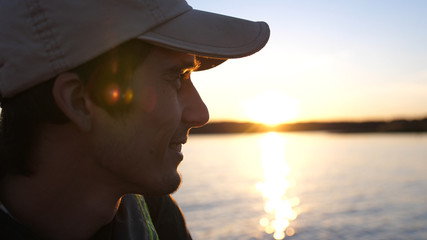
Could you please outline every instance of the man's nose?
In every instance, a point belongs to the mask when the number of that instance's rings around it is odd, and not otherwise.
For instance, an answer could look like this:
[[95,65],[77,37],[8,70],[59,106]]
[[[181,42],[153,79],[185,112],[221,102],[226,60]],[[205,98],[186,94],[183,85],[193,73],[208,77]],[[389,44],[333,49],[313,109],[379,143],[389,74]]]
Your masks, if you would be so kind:
[[200,127],[204,125],[208,122],[209,118],[209,113],[207,108],[205,104],[201,98],[197,90],[191,81],[190,81],[185,84],[186,86],[182,88],[182,95],[181,99],[183,106],[182,121],[187,124],[191,127]]

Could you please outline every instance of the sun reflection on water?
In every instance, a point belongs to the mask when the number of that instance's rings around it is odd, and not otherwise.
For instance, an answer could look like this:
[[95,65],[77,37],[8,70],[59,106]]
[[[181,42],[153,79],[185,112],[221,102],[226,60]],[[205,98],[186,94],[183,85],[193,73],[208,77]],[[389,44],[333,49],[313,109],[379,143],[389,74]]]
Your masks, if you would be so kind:
[[264,208],[265,216],[260,219],[259,223],[267,234],[273,234],[274,239],[283,239],[287,236],[291,236],[295,234],[295,230],[289,226],[290,222],[296,219],[298,215],[296,208],[300,202],[299,198],[293,198],[289,199],[286,194],[288,190],[293,184],[289,178],[290,168],[286,161],[285,154],[285,149],[286,139],[281,135],[271,131],[260,139],[260,145],[262,153],[262,163],[264,171],[264,181],[257,184],[257,189],[262,192],[265,202]]

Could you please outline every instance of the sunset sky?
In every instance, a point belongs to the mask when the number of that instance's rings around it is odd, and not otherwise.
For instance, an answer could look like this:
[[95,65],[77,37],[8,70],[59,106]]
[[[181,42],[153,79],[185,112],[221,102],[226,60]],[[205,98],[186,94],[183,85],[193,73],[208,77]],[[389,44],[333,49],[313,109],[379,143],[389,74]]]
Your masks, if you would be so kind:
[[271,33],[270,41],[262,51],[248,58],[228,61],[215,69],[193,74],[195,84],[210,110],[211,121],[223,120],[276,122],[282,121],[339,120],[364,120],[368,119],[385,120],[396,118],[414,118],[427,117],[427,0],[347,0],[256,0],[188,0],[189,4],[198,9],[216,12],[256,21],[261,20],[265,21],[270,25]]

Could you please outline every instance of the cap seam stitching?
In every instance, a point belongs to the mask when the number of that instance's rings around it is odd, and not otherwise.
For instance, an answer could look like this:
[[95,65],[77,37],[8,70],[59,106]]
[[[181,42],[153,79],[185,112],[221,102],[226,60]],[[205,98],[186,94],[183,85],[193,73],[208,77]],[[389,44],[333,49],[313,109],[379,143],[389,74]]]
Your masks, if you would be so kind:
[[155,25],[151,27],[147,30],[144,32],[139,35],[142,36],[143,36],[145,32],[146,33],[151,31],[151,30],[156,28],[160,26],[161,25],[165,24],[182,15],[185,14],[190,11],[194,9],[191,8],[191,6],[189,6],[189,9],[184,11],[183,12],[172,16],[168,19],[165,19],[163,16],[163,20],[159,22]]
[[[262,25],[262,22],[259,23],[261,23],[258,33],[254,39],[254,40],[246,44],[235,47],[219,47],[212,45],[208,45],[204,44],[204,46],[207,46],[211,48],[224,49],[243,49],[248,46],[255,46],[255,49],[258,49],[256,50],[252,50],[249,52],[253,53],[258,51],[261,45],[262,46],[263,46],[265,41],[261,38],[263,35],[262,33],[265,31],[269,31]],[[169,37],[155,32],[150,32],[150,34],[168,38],[169,40]],[[173,39],[180,42],[181,43],[189,43],[188,41],[183,41],[179,39]],[[189,42],[192,44],[198,44],[194,42],[193,42]],[[163,41],[160,43],[164,44]],[[144,36],[140,36],[143,38],[144,38]],[[175,47],[178,48],[180,47]],[[185,48],[180,48],[183,49]]]
[[31,19],[34,34],[36,35],[40,42],[51,66],[54,74],[57,74],[66,69],[67,64],[66,64],[64,59],[64,55],[61,49],[55,36],[53,27],[48,18],[45,14],[45,10],[41,6],[39,1],[35,0],[33,1],[27,1],[27,6],[29,10],[29,15]]
[[164,17],[160,10],[159,5],[156,0],[157,5],[152,2],[149,3],[150,7],[149,10],[152,16],[155,18],[156,22],[163,22],[161,21],[165,18]]

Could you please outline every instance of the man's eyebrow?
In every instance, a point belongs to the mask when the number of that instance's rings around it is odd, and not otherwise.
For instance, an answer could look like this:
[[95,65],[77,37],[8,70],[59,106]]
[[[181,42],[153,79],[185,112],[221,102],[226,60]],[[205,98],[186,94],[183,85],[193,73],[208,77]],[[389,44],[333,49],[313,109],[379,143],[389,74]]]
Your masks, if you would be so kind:
[[184,73],[187,72],[191,72],[196,70],[200,67],[200,63],[196,60],[192,61],[194,62],[184,62],[171,67],[170,70],[171,71]]

